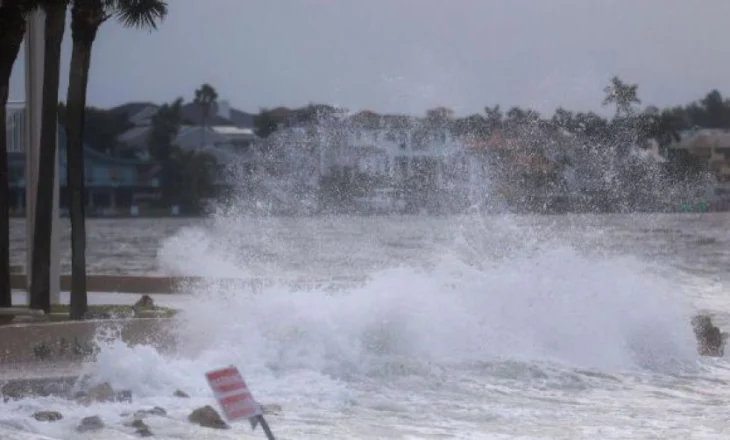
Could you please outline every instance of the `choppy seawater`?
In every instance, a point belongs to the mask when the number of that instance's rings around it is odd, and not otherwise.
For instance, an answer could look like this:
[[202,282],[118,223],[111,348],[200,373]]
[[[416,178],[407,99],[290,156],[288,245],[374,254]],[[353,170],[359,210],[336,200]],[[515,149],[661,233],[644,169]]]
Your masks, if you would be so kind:
[[[103,404],[86,408],[47,398],[0,404],[0,439],[85,439],[72,430],[82,416],[100,414],[109,428],[86,438],[134,439],[133,429],[124,427],[121,412],[158,405],[170,411],[168,417],[147,420],[158,438],[264,438],[244,423],[225,433],[191,427],[184,418],[197,405],[212,402],[202,374],[207,370],[233,363],[240,367],[260,402],[282,404],[284,413],[268,417],[278,438],[434,438],[527,439],[727,438],[729,434],[730,362],[697,357],[689,319],[698,308],[717,312],[720,326],[729,329],[730,214],[684,215],[405,218],[401,217],[278,219],[221,217],[203,222],[191,220],[90,220],[89,261],[94,273],[161,273],[227,276],[304,275],[320,278],[347,275],[366,277],[365,283],[337,293],[292,291],[283,286],[258,294],[197,285],[180,322],[184,349],[175,357],[165,357],[148,347],[107,346],[89,372],[115,386],[132,388],[137,398],[134,404]],[[59,409],[67,419],[54,425],[36,422],[28,416],[40,409]],[[20,233],[13,241],[13,259],[22,262]],[[194,396],[189,400],[168,397],[179,387]]]

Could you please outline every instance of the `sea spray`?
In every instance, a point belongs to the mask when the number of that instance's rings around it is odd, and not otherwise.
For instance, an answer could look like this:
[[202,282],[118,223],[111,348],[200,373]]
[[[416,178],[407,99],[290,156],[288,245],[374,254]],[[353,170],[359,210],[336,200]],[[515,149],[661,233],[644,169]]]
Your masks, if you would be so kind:
[[263,291],[227,291],[220,285],[198,285],[196,307],[182,314],[184,340],[211,355],[217,351],[222,359],[253,358],[247,362],[282,371],[290,369],[307,369],[336,376],[340,372],[367,374],[383,360],[394,356],[425,361],[434,365],[450,365],[477,360],[551,361],[569,366],[615,369],[665,365],[692,358],[691,330],[687,320],[689,312],[676,285],[655,275],[634,257],[589,259],[569,247],[554,247],[522,257],[513,257],[479,269],[447,256],[431,270],[400,268],[375,272],[364,286],[333,294],[317,290],[297,291],[283,285],[266,287]]

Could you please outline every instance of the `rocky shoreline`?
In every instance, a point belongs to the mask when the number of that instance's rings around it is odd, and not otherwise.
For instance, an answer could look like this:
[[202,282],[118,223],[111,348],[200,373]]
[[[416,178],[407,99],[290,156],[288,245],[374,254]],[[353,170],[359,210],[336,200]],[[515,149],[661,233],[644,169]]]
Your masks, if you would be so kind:
[[[115,390],[107,383],[91,384],[88,376],[68,376],[66,377],[48,377],[12,380],[4,384],[1,390],[4,402],[34,396],[52,396],[68,399],[70,403],[86,406],[101,403],[120,402],[133,403],[134,397],[130,390]],[[144,420],[149,417],[168,417],[167,410],[157,406],[152,408],[145,408],[130,412],[124,412],[120,414],[125,420],[123,423],[125,427],[133,429],[135,434],[140,437],[151,437],[155,435]],[[187,418],[188,422],[205,428],[216,429],[230,429],[230,425],[212,405],[206,405],[192,409]],[[75,431],[80,433],[101,431],[106,426],[99,414],[80,419]],[[50,423],[63,420],[65,416],[59,411],[44,410],[35,412],[30,416],[37,421]],[[279,404],[260,405],[265,414],[279,414],[283,410]],[[181,399],[187,399],[191,396],[181,390],[177,390],[170,396]]]

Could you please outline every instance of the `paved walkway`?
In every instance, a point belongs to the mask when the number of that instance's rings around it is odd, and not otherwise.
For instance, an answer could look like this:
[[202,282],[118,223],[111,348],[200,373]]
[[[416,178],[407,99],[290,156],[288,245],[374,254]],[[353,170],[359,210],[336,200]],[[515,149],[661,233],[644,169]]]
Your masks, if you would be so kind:
[[[132,305],[142,296],[139,294],[119,293],[97,292],[88,292],[88,301],[90,305],[118,304],[123,305]],[[190,303],[193,297],[189,294],[150,294],[156,305],[171,308],[181,308]],[[28,304],[27,292],[22,291],[13,291],[13,304],[18,305],[23,305]],[[64,305],[69,303],[69,292],[61,292],[61,301]]]

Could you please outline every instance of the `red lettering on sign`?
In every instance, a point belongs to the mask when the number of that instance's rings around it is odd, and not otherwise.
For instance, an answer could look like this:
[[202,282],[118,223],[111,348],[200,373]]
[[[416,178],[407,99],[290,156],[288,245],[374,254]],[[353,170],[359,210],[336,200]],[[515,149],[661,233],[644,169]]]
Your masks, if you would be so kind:
[[244,380],[235,368],[231,368],[208,373],[207,376],[209,383],[216,393],[227,393],[235,391],[247,391],[247,387]]
[[241,375],[236,368],[230,367],[206,373],[206,376],[215,396],[229,421],[246,418],[251,418],[261,414],[261,409],[254,399]]
[[256,404],[250,396],[250,395],[236,394],[220,400],[220,405],[224,410],[228,419],[233,420],[243,418],[249,418],[257,415],[258,408]]

